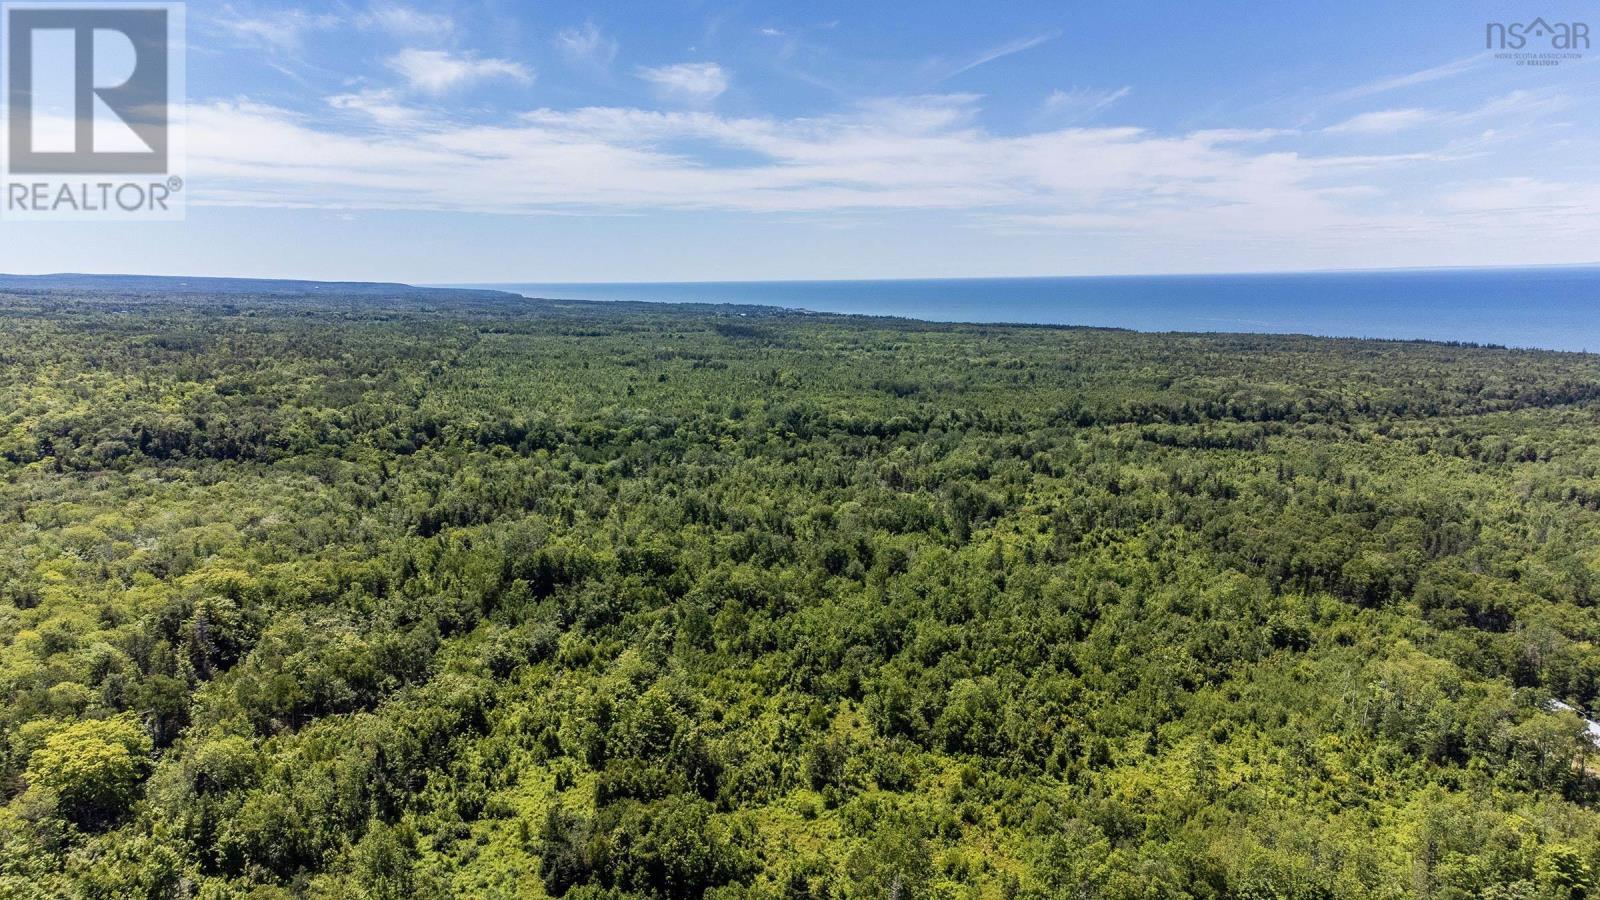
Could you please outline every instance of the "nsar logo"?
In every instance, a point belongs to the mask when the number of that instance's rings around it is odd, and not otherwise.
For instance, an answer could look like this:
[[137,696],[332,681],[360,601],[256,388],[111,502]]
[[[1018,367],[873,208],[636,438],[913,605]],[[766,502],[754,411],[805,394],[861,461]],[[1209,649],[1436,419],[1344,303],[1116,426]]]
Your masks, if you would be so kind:
[[1486,49],[1513,50],[1525,49],[1531,40],[1538,42],[1547,41],[1551,50],[1590,50],[1590,31],[1587,23],[1577,22],[1562,22],[1550,23],[1541,17],[1526,23],[1489,23],[1486,28]]

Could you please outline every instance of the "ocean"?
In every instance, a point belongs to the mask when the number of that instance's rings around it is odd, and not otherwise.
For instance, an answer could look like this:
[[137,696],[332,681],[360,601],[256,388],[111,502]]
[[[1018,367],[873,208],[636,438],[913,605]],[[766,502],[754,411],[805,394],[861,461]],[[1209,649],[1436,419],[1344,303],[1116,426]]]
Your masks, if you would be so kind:
[[1279,274],[683,283],[479,284],[536,298],[624,301],[731,303],[795,308],[823,312],[893,316],[945,322],[1019,323],[1106,326],[1148,331],[1294,333],[1327,336],[1454,341],[1571,351],[1600,351],[1600,267],[1539,267],[1496,269],[1426,269]]

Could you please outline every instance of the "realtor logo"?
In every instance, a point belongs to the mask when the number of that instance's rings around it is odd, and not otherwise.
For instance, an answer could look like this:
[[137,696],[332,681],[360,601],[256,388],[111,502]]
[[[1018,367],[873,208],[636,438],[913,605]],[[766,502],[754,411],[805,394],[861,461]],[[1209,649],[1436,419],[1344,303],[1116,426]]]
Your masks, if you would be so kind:
[[182,189],[180,132],[182,95],[182,3],[114,1],[91,4],[52,2],[6,2],[0,5],[0,48],[6,130],[4,200],[0,215],[10,218],[178,218],[183,210],[176,196]]

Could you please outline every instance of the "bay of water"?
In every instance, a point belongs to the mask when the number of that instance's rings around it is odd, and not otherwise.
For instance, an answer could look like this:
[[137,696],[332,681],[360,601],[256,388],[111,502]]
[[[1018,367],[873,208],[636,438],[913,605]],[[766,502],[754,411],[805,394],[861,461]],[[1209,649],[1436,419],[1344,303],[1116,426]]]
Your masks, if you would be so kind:
[[1110,326],[1146,331],[1293,333],[1327,336],[1456,341],[1575,351],[1600,351],[1600,267],[1541,267],[1508,269],[1434,269],[1278,274],[903,280],[664,283],[572,283],[472,285],[510,291],[534,298],[621,301],[730,303],[793,308],[822,312],[894,316],[932,321]]

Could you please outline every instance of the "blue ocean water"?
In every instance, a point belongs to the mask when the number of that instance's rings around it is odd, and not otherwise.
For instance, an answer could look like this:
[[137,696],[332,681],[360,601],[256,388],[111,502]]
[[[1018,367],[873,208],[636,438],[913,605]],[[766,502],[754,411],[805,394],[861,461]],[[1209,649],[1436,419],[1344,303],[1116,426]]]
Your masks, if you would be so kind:
[[1600,267],[1542,267],[1506,269],[1431,269],[1279,274],[908,280],[667,283],[517,284],[475,285],[511,291],[535,298],[728,303],[787,307],[826,312],[897,316],[934,321],[1094,325],[1157,331],[1295,333],[1329,336],[1458,341],[1544,349],[1600,352]]

